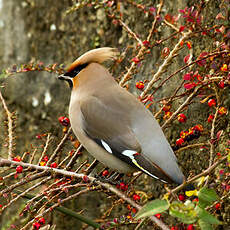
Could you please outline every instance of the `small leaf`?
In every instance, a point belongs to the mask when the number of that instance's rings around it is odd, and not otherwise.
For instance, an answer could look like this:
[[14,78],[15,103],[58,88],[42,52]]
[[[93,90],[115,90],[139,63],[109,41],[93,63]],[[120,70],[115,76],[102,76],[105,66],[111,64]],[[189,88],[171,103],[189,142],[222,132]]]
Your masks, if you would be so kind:
[[195,211],[196,211],[199,218],[200,219],[210,224],[221,224],[221,222],[214,216],[210,214],[205,210],[204,209],[199,207],[198,205],[195,209]]
[[197,221],[197,214],[195,210],[194,209],[194,204],[190,203],[189,203],[186,205],[182,203],[178,202],[173,202],[170,206],[169,212],[171,216],[173,216],[179,218],[181,222],[188,224],[191,224]]
[[184,80],[191,80],[192,76],[192,74],[190,73],[186,73],[183,77]]
[[202,220],[199,220],[198,223],[201,229],[202,230],[213,230],[212,226],[208,223]]
[[135,217],[135,219],[139,219],[145,217],[151,216],[156,214],[161,213],[169,208],[169,204],[168,201],[164,200],[161,200],[157,199],[150,202],[145,205],[144,206],[141,210],[139,210]]
[[196,85],[197,84],[193,82],[191,83],[185,83],[184,86],[185,89],[189,90],[195,87]]
[[218,199],[218,197],[215,191],[216,190],[205,188],[207,187],[203,187],[198,193],[198,196],[199,200],[198,205],[203,208],[207,206],[212,204],[212,203]]

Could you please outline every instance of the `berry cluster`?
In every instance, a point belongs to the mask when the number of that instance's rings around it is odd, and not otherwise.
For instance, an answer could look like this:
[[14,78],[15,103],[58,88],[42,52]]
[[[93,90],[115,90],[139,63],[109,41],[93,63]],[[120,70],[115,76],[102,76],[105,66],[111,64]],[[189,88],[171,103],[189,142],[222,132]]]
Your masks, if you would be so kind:
[[181,147],[185,145],[185,142],[188,142],[193,140],[199,138],[203,130],[203,126],[201,125],[195,125],[195,126],[191,128],[187,131],[181,131],[180,136],[180,138],[176,140],[176,144],[177,145],[173,146],[173,150],[177,150]]
[[140,90],[143,90],[145,86],[143,81],[137,81],[136,84],[136,88]]
[[40,218],[38,222],[33,223],[33,229],[37,229],[35,230],[40,229],[41,226],[45,224],[45,220],[42,216],[42,218]]

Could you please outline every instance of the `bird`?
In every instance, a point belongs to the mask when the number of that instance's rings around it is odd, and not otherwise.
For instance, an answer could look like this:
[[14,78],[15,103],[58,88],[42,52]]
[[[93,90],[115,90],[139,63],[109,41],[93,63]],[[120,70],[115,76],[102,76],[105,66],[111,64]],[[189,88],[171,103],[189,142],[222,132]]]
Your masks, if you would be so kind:
[[159,124],[156,120],[151,112],[132,94],[128,90],[121,87],[107,69],[103,66],[103,62],[117,58],[117,49],[108,47],[103,47],[91,50],[85,53],[78,58],[68,67],[64,73],[58,76],[58,79],[67,81],[71,89],[71,94],[69,106],[69,114],[70,122],[73,132],[84,147],[91,155],[106,166],[120,173],[132,173],[136,171],[141,171],[151,177],[159,180],[165,183],[171,183],[182,184],[185,179],[184,175],[178,165],[176,157]]

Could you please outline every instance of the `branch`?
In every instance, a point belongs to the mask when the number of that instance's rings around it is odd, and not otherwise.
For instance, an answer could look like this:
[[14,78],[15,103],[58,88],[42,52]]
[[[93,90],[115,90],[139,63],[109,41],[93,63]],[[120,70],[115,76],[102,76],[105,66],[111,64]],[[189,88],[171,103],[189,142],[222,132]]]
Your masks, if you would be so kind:
[[182,189],[187,185],[191,183],[199,178],[203,176],[205,176],[211,173],[216,167],[227,159],[228,155],[225,156],[219,160],[214,163],[209,167],[201,173],[193,177],[177,187],[171,190],[170,193],[174,193],[181,190]]
[[[147,38],[148,43],[149,42],[152,36],[156,26],[156,23],[160,16],[160,12],[162,8],[163,4],[163,0],[161,0],[161,1],[158,8],[156,17],[155,18],[152,24],[152,27]],[[119,83],[120,86],[124,86],[125,82],[129,80],[130,78],[131,73],[133,72],[136,66],[136,63],[132,62],[131,66],[130,67],[127,72]],[[147,48],[148,47],[145,47],[142,43],[142,45],[136,57],[139,59],[142,57]]]
[[12,120],[13,115],[8,109],[8,108],[2,95],[1,90],[0,93],[0,97],[2,104],[7,116],[8,124],[7,123],[8,129],[8,159],[12,159],[13,157],[13,118]]
[[[69,177],[73,177],[81,179],[87,177],[87,180],[92,183],[95,183],[105,188],[114,193],[121,198],[139,210],[139,209],[143,208],[141,206],[137,204],[132,200],[124,194],[114,187],[109,184],[98,181],[97,179],[91,176],[86,176],[85,174],[72,172],[61,169],[56,168],[52,168],[45,166],[34,165],[32,164],[22,162],[18,162],[1,158],[0,159],[0,167],[6,166],[17,165],[21,165],[22,167],[35,169],[36,170],[43,171],[43,173],[54,173],[64,175]],[[166,225],[160,220],[154,216],[153,216],[149,218],[153,221],[160,227],[164,230],[169,230],[168,226]]]
[[134,32],[120,19],[118,20],[119,22],[126,30],[139,44],[141,46],[143,46],[143,43],[142,42]]
[[167,67],[170,63],[173,58],[181,48],[181,42],[182,42],[189,37],[188,36],[191,34],[191,31],[188,32],[183,34],[183,35],[174,48],[170,53],[166,59],[165,59],[163,63],[159,68],[157,72],[156,72],[151,80],[148,84],[146,88],[139,97],[144,98],[147,94],[152,88],[154,83],[158,80],[162,73],[164,73],[167,68]]
[[179,113],[192,99],[199,90],[201,87],[200,85],[200,87],[196,87],[194,90],[188,97],[184,102],[172,115],[162,126],[162,130],[169,122],[171,122],[174,117],[179,114]]

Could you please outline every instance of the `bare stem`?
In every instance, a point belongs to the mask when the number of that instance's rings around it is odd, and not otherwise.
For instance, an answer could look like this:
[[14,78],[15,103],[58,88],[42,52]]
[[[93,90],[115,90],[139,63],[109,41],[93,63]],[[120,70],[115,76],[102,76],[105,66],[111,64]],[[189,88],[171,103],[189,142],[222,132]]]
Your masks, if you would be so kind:
[[8,108],[2,95],[1,90],[0,93],[0,97],[2,104],[7,116],[8,124],[7,123],[8,129],[8,159],[12,159],[13,157],[13,118],[12,120],[13,115],[8,109]]
[[191,33],[191,31],[188,32],[183,34],[183,35],[173,49],[168,56],[164,61],[152,78],[145,89],[140,96],[142,98],[144,98],[147,94],[152,88],[154,83],[159,79],[162,74],[163,73],[164,73],[167,68],[168,64],[169,65],[173,58],[181,48],[181,42],[182,42],[188,38],[188,37]]

